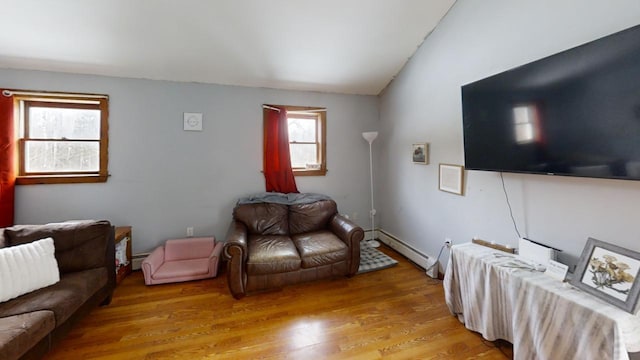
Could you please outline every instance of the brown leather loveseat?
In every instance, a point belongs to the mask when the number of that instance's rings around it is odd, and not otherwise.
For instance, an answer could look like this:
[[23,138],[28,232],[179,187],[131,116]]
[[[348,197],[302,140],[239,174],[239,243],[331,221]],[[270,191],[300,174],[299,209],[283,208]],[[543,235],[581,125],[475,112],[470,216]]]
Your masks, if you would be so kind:
[[351,276],[357,273],[360,260],[360,243],[364,235],[363,229],[338,213],[336,203],[328,197],[317,194],[290,194],[266,193],[239,200],[233,212],[233,219],[230,225],[223,251],[227,264],[228,283],[231,294],[238,299],[249,293],[317,279],[341,276]]

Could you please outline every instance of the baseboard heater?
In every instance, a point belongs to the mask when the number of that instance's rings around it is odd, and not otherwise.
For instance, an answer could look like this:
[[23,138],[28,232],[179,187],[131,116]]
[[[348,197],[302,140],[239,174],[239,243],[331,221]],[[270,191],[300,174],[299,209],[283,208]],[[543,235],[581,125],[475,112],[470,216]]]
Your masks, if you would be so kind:
[[141,254],[136,254],[132,255],[132,270],[140,270],[142,262],[150,253],[139,253]]
[[436,261],[435,257],[429,256],[412,247],[396,237],[382,230],[378,230],[378,236],[379,240],[398,252],[419,266],[426,270],[426,269],[433,268],[433,266]]

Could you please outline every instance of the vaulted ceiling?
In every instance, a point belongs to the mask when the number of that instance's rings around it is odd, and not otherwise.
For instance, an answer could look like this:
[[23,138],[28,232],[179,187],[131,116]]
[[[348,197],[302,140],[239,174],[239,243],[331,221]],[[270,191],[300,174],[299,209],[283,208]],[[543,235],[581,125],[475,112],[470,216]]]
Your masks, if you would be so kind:
[[29,0],[1,0],[0,68],[27,69],[150,79],[370,95],[378,95],[400,70],[456,0],[209,0],[61,0],[51,1]]

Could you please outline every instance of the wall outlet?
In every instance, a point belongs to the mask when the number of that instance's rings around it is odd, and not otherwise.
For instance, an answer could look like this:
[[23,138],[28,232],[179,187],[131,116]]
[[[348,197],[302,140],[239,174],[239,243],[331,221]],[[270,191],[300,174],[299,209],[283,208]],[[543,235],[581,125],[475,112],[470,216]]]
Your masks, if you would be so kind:
[[187,237],[193,237],[194,235],[194,228],[192,227],[187,227]]

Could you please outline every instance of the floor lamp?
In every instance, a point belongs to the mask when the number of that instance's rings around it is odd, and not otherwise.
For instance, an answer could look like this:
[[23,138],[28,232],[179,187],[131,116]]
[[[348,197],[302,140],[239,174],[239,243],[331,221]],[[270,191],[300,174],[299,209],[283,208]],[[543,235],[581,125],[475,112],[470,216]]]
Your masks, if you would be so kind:
[[374,197],[373,174],[372,147],[372,143],[378,137],[378,132],[374,131],[375,132],[363,132],[362,135],[364,139],[368,141],[369,145],[370,169],[370,181],[371,203],[370,217],[371,219],[371,239],[367,241],[367,244],[372,247],[379,247],[380,243],[374,239],[375,233],[375,217],[376,211],[374,205]]

